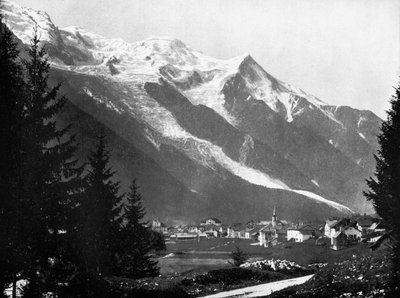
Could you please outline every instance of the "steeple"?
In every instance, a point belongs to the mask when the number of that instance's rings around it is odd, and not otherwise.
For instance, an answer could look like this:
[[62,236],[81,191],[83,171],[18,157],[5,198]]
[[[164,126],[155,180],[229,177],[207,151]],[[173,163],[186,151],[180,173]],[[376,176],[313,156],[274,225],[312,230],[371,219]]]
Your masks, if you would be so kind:
[[275,227],[277,222],[276,209],[274,205],[274,208],[272,218],[272,226]]

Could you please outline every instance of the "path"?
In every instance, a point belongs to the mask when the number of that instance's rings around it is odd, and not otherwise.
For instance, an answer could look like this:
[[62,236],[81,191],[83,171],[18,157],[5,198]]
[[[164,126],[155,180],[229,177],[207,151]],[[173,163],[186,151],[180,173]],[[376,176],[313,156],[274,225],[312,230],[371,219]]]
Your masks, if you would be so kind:
[[212,298],[235,297],[239,297],[243,298],[252,297],[258,297],[270,295],[272,293],[283,289],[292,286],[302,284],[311,279],[315,274],[305,276],[296,278],[277,281],[259,285],[228,291],[215,294],[203,297],[204,298]]

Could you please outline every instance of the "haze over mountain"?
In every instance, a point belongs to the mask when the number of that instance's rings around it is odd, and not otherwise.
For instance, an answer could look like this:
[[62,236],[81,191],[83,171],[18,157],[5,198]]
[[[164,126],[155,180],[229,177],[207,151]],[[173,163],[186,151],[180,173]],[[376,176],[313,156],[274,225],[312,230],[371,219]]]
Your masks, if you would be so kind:
[[172,222],[193,222],[207,216],[214,216],[230,222],[269,217],[274,205],[280,216],[293,219],[316,218],[371,210],[362,194],[365,189],[365,179],[372,174],[374,167],[373,154],[377,148],[376,136],[379,130],[381,120],[371,111],[359,110],[346,106],[334,106],[274,77],[265,70],[248,54],[228,60],[218,60],[192,49],[179,40],[167,37],[151,37],[138,43],[127,43],[120,39],[108,39],[79,27],[58,28],[46,13],[22,7],[10,1],[5,1],[4,9],[5,21],[24,47],[28,44],[36,24],[43,44],[47,48],[52,67],[51,79],[55,82],[63,81],[63,91],[71,101],[59,118],[61,124],[71,123],[81,145],[78,155],[83,161],[97,133],[103,132],[107,134],[113,154],[113,165],[125,187],[133,177],[137,177],[149,216]]

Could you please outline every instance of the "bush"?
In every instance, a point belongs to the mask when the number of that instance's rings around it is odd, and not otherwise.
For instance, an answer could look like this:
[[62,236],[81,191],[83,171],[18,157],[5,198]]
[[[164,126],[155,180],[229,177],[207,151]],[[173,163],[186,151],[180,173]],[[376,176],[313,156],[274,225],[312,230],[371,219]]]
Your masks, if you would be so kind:
[[232,250],[231,257],[233,261],[233,265],[237,267],[238,267],[244,263],[246,262],[247,258],[245,254],[241,249],[240,246],[236,245],[236,247],[235,251],[233,251]]
[[272,274],[269,272],[264,272],[257,270],[248,269],[240,268],[232,268],[230,269],[223,269],[213,270],[205,274],[195,276],[193,279],[185,279],[182,281],[182,285],[187,286],[194,284],[194,283],[204,285],[214,284],[221,283],[231,285],[239,283],[243,281],[247,281],[251,280],[256,281],[269,281],[272,279],[276,279],[277,274]]

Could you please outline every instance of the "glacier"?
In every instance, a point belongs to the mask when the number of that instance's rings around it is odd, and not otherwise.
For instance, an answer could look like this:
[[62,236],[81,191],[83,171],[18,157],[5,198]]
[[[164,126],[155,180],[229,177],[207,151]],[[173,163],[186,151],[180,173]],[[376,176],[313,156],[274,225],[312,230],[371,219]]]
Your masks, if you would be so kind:
[[[172,113],[147,94],[143,87],[146,82],[158,83],[161,77],[173,86],[194,105],[203,105],[214,111],[234,127],[238,127],[239,119],[226,108],[224,95],[221,91],[225,84],[233,77],[237,75],[241,76],[250,92],[247,101],[262,101],[289,123],[296,122],[307,109],[317,111],[336,124],[339,130],[346,130],[345,124],[338,118],[325,102],[289,84],[273,78],[246,53],[232,59],[222,60],[210,57],[185,45],[182,41],[171,37],[159,37],[153,36],[141,41],[129,43],[121,39],[110,39],[76,26],[57,28],[46,13],[22,7],[9,0],[5,0],[3,9],[6,23],[24,44],[28,44],[33,32],[34,25],[38,28],[38,34],[42,41],[60,48],[65,55],[71,55],[71,63],[67,63],[61,58],[51,57],[51,67],[74,73],[99,77],[114,85],[116,90],[120,91],[116,96],[119,100],[111,99],[85,85],[81,91],[94,100],[119,114],[127,114],[147,125],[143,136],[159,151],[161,144],[168,144],[184,152],[189,158],[206,167],[215,170],[218,165],[236,176],[252,184],[272,189],[277,189],[298,194],[310,200],[330,206],[343,212],[350,213],[351,209],[311,191],[289,186],[288,182],[254,168],[246,163],[246,153],[241,154],[240,160],[235,160],[227,155],[224,149],[207,140],[196,137],[179,124]],[[337,148],[338,141],[332,136],[326,141]],[[117,74],[111,74],[108,64],[112,60]],[[299,105],[299,98],[306,100],[307,105]],[[363,133],[358,132],[358,138],[367,139]],[[314,179],[310,182],[319,188],[319,184]],[[366,119],[361,117],[358,121],[358,126]],[[71,48],[76,50],[75,54],[68,53]]]

